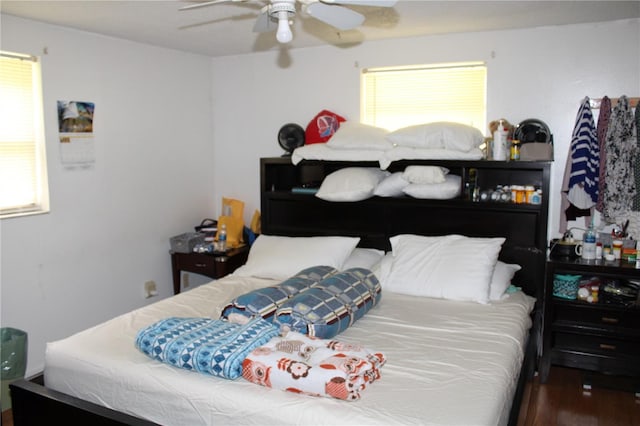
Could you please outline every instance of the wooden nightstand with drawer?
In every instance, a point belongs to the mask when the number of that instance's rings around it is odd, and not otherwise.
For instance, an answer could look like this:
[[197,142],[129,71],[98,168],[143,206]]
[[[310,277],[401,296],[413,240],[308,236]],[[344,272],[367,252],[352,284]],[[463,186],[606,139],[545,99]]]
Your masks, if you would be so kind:
[[[609,283],[614,282],[619,285],[640,283],[640,269],[636,269],[634,264],[618,261],[614,262],[573,260],[558,260],[548,259],[546,266],[544,309],[543,347],[540,369],[540,381],[546,382],[551,364],[582,369],[586,371],[603,373],[632,379],[636,394],[640,389],[640,304],[637,298],[611,296],[611,291],[604,295],[604,287]],[[558,275],[568,275],[579,276],[582,281],[591,279],[600,284],[596,303],[554,295],[554,279]]]
[[225,254],[184,253],[174,252],[170,252],[171,256],[174,294],[180,293],[181,287],[181,280],[180,273],[183,271],[195,273],[215,279],[219,279],[233,272],[245,263],[247,259],[249,251],[249,245],[228,250]]

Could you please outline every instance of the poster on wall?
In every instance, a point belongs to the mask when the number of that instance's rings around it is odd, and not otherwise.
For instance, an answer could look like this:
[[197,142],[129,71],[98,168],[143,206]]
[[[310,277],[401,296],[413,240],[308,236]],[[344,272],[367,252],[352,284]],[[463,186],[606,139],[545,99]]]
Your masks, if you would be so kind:
[[57,101],[59,129],[59,134],[61,161],[64,166],[70,168],[87,168],[92,166],[95,162],[95,150],[93,134],[94,103],[89,102],[71,101],[62,101]]

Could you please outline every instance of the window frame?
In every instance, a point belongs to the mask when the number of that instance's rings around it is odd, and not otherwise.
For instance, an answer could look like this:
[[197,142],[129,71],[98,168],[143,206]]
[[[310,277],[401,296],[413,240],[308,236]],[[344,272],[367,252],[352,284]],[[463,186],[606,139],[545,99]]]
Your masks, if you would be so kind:
[[[32,152],[31,164],[33,183],[33,191],[29,193],[30,201],[23,204],[6,207],[0,203],[0,220],[10,218],[46,213],[50,211],[47,165],[46,148],[44,128],[43,101],[42,75],[41,58],[36,56],[0,50],[0,59],[5,60],[31,61],[31,91],[24,96],[31,96],[32,108],[32,135],[28,138],[12,141],[16,144],[32,144],[33,148],[26,148],[22,155],[28,157],[27,151]],[[8,153],[3,151],[2,144],[7,141],[0,140],[0,155]]]
[[[441,121],[451,121],[460,122],[477,128],[484,134],[486,133],[487,119],[487,63],[478,61],[440,63],[400,66],[392,66],[365,68],[361,69],[360,78],[361,89],[360,100],[361,104],[360,109],[361,123],[384,128],[390,131],[413,125]],[[443,119],[439,116],[434,116],[433,120],[417,118],[419,114],[415,114],[415,118],[401,122],[404,117],[399,120],[402,124],[389,125],[389,121],[386,117],[378,118],[379,110],[371,110],[370,105],[374,95],[370,94],[371,84],[368,80],[372,77],[381,76],[385,73],[393,73],[400,75],[405,72],[439,72],[460,69],[481,70],[476,79],[481,79],[481,91],[478,95],[481,100],[481,104],[478,108],[479,113],[472,115],[477,122],[465,122],[455,119]],[[396,100],[396,104],[400,105],[400,100]],[[417,103],[428,104],[428,102],[415,102]],[[459,95],[455,100],[459,103]],[[409,84],[404,86],[409,89]],[[467,118],[472,118],[471,114]]]

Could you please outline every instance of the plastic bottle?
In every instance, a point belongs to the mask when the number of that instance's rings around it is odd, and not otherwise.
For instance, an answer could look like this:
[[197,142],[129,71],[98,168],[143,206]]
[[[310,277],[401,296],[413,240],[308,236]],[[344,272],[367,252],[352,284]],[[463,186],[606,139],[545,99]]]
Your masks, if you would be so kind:
[[525,189],[525,202],[529,204],[533,204],[533,197],[535,193],[535,189],[534,186],[530,185],[526,185],[524,189]]
[[510,160],[515,161],[519,160],[520,158],[520,141],[518,140],[512,140],[511,144],[510,153]]
[[220,231],[218,238],[218,247],[219,251],[224,252],[226,251],[227,247],[227,233],[226,224],[223,224]]
[[521,185],[517,185],[516,188],[516,203],[522,204],[526,203],[526,192],[525,187]]
[[597,235],[594,229],[593,222],[592,222],[587,230],[584,234],[583,239],[583,243],[582,258],[586,260],[592,260],[596,259],[596,245]]
[[506,147],[507,139],[507,133],[505,129],[503,124],[503,120],[500,120],[499,125],[497,129],[493,135],[493,145],[492,143],[493,151],[493,160],[500,161],[507,161],[507,145]]
[[535,205],[542,204],[542,189],[536,189],[536,190],[531,197],[531,204],[537,204]]

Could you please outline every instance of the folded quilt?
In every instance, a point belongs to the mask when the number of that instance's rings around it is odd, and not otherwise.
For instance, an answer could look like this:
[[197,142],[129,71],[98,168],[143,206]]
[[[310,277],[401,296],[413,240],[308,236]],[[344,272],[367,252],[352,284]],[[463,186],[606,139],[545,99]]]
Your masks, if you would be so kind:
[[221,319],[228,319],[231,314],[239,314],[248,317],[259,316],[269,321],[272,321],[277,308],[294,296],[315,286],[324,279],[338,272],[335,268],[328,266],[314,266],[303,270],[284,281],[274,286],[257,289],[242,295],[230,302],[223,310],[221,314]]
[[273,323],[313,337],[328,339],[333,337],[345,330],[364,315],[379,302],[381,295],[381,286],[375,275],[370,270],[363,268],[351,268],[326,278],[316,286],[301,293],[283,303],[276,312]]
[[157,322],[139,331],[135,340],[136,347],[151,358],[180,368],[229,379],[237,379],[242,374],[242,364],[248,353],[278,335],[278,328],[258,317],[243,325],[217,319],[199,318],[182,318],[172,317]]
[[386,361],[384,354],[368,350],[360,345],[350,344],[335,340],[319,339],[295,332],[290,332],[284,337],[275,337],[266,344],[254,349],[243,362],[242,375],[248,381],[268,387],[307,395],[329,397],[351,401],[360,399],[362,393],[371,383],[380,378],[380,369]]

